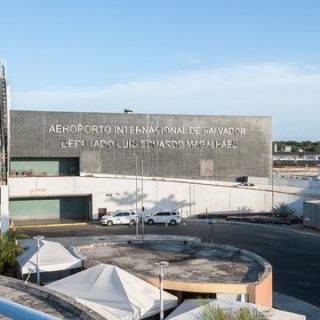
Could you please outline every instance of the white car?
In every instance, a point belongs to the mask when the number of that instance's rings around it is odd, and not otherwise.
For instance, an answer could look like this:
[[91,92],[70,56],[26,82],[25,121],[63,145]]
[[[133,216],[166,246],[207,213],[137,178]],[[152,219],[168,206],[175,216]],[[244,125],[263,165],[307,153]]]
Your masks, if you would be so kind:
[[152,224],[160,223],[167,224],[175,225],[180,223],[181,222],[181,218],[179,212],[175,211],[160,211],[162,212],[158,212],[151,214],[147,214],[144,218],[144,222],[151,225]]
[[117,211],[110,215],[105,215],[100,218],[100,221],[102,225],[112,226],[114,224],[122,224],[135,225],[136,223],[137,216],[136,216],[135,212],[131,211]]

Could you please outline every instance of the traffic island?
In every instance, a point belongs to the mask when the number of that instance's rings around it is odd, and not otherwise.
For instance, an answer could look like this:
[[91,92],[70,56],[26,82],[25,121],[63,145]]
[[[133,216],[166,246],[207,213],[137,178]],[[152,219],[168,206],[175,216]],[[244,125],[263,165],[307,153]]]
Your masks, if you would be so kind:
[[169,290],[178,295],[180,300],[192,296],[217,297],[222,295],[237,296],[250,302],[272,308],[272,267],[267,261],[255,254],[235,247],[206,243],[195,243],[179,241],[175,242],[166,242],[162,235],[162,241],[156,240],[145,241],[111,242],[104,242],[78,247],[81,254],[87,257],[85,261],[85,269],[101,263],[113,264],[157,286],[159,285],[158,274],[159,270],[155,266],[155,262],[166,261],[170,264],[165,268],[164,289]]

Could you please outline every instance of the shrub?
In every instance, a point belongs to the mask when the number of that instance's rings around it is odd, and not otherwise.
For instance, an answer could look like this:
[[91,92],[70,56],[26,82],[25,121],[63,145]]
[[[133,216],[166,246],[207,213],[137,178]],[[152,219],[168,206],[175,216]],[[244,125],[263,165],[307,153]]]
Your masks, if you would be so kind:
[[18,271],[16,258],[23,250],[23,248],[17,244],[18,234],[15,230],[9,230],[1,236],[0,239],[0,274],[15,277]]
[[281,202],[275,206],[272,210],[272,212],[273,214],[282,218],[286,218],[294,215],[295,214],[295,210],[293,208],[289,207],[289,205],[283,202]]
[[220,306],[216,304],[212,306],[210,304],[202,305],[202,309],[201,316],[203,320],[268,320],[273,315],[270,309],[257,308],[251,307],[243,307],[233,311],[227,312],[223,310]]

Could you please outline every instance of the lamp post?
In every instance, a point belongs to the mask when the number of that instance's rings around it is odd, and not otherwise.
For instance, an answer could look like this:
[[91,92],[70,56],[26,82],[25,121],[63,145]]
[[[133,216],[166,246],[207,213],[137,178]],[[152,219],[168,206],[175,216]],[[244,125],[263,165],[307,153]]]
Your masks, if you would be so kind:
[[133,155],[135,158],[135,173],[136,177],[135,180],[135,203],[136,221],[136,237],[138,240],[139,234],[138,236],[139,230],[139,223],[138,206],[138,180],[137,173],[138,159],[136,154],[134,152]]
[[274,172],[273,159],[273,154],[270,155],[271,161],[271,178],[272,194],[272,200],[271,217],[271,224],[275,223],[274,222],[273,220],[274,220],[273,214],[274,204],[274,174],[273,170]]
[[169,263],[165,261],[160,261],[162,262],[155,263],[155,266],[159,266],[160,268],[159,276],[160,294],[160,320],[163,320],[164,318],[163,298],[163,278],[164,276],[163,271],[163,267],[167,267],[169,264]]
[[144,240],[144,213],[143,196],[144,196],[143,191],[144,193],[143,187],[144,169],[144,162],[145,161],[141,160],[141,202],[142,218],[142,243]]
[[262,157],[266,157],[270,159],[271,161],[271,188],[272,186],[271,193],[271,202],[272,206],[271,211],[271,222],[273,225],[273,217],[274,199],[274,177],[273,173],[274,169],[273,164],[273,155],[271,150],[271,154],[262,154]]
[[40,249],[40,241],[44,239],[44,236],[37,235],[39,236],[34,236],[33,239],[37,241],[36,247],[37,249],[36,266],[37,268],[37,284],[40,285],[40,251],[39,253]]
[[272,189],[272,208],[271,212],[272,222],[273,225],[273,217],[274,201],[274,180],[273,165],[273,158],[271,159],[272,163],[271,169],[272,169],[271,175]]

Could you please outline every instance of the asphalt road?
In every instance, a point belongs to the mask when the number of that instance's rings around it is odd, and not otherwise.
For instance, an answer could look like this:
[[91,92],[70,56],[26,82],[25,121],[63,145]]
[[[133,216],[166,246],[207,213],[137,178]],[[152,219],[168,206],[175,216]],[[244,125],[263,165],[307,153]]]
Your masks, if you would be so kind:
[[[211,225],[201,222],[187,222],[178,226],[169,226],[159,225],[145,226],[145,234],[167,234],[197,236],[205,240],[213,241],[217,243],[231,245],[254,252],[263,257],[270,262],[273,268],[273,287],[275,291],[292,296],[320,307],[320,235],[304,234],[290,231],[269,226],[242,224],[218,223]],[[121,226],[104,227],[97,225],[89,225],[87,226],[59,227],[25,229],[23,232],[31,236],[39,234],[49,237],[53,237],[101,235],[112,235],[135,234],[135,227]]]

